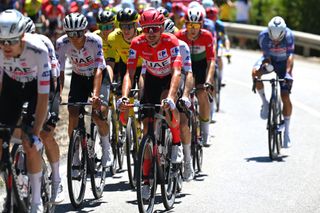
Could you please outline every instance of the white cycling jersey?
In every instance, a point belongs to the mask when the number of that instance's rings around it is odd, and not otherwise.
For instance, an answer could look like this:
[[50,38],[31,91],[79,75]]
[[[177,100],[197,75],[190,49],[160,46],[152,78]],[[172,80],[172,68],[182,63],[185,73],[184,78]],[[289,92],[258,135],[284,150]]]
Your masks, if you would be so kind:
[[24,48],[20,56],[16,58],[5,58],[2,50],[0,48],[0,81],[1,83],[5,72],[8,76],[16,81],[23,83],[31,82],[32,80],[37,79],[38,83],[38,93],[44,94],[48,94],[50,89],[50,72],[51,66],[49,62],[49,57],[47,48],[40,38],[26,32],[24,37],[25,43]]
[[47,36],[40,34],[34,34],[36,35],[40,37],[40,38],[46,46],[47,47],[50,60],[51,64],[51,73],[52,77],[59,77],[60,75],[60,70],[59,63],[57,59],[53,43],[51,41]]
[[65,66],[66,56],[70,59],[72,66],[72,70],[77,74],[83,76],[93,76],[95,68],[105,69],[106,67],[105,59],[104,59],[102,47],[102,40],[99,36],[92,33],[85,33],[86,39],[84,46],[81,50],[76,49],[72,44],[67,36],[68,35],[64,35],[59,38],[56,43],[56,55],[58,60],[60,64],[60,70],[65,70]]
[[[179,39],[178,38],[179,43],[179,47],[182,60],[182,72],[192,72],[191,58],[190,53],[190,49],[187,43]],[[146,72],[146,63],[144,59],[143,61],[141,72],[141,74],[145,74]]]

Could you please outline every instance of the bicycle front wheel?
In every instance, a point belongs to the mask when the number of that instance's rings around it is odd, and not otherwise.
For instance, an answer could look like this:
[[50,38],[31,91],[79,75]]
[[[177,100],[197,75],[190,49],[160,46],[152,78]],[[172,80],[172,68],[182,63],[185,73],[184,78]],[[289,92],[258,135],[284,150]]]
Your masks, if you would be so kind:
[[275,99],[272,98],[270,101],[269,106],[269,112],[267,130],[268,128],[268,140],[269,156],[271,160],[273,160],[277,158],[278,154],[277,150],[279,150],[278,132],[277,121],[277,108]]
[[102,159],[102,143],[99,136],[97,132],[97,128],[95,125],[93,133],[92,140],[90,140],[90,144],[87,146],[89,147],[88,154],[88,165],[90,173],[91,184],[92,188],[92,192],[95,198],[97,199],[101,198],[103,193],[105,182],[106,172],[106,168],[102,167],[101,161]]
[[68,153],[67,170],[67,177],[69,197],[72,204],[76,209],[82,204],[85,192],[87,175],[87,153],[86,144],[82,144],[85,139],[82,133],[78,130],[74,130],[71,137],[69,145]]
[[136,168],[136,172],[137,198],[139,210],[140,213],[152,213],[153,211],[157,186],[157,163],[153,153],[153,149],[154,139],[148,136],[145,136],[142,141],[139,148],[138,161]]
[[217,68],[214,75],[214,80],[215,84],[214,82],[215,88],[214,94],[215,110],[217,112],[219,112],[220,108],[220,96],[221,82],[221,78],[219,69]]
[[126,133],[126,150],[127,164],[128,176],[130,185],[132,189],[135,189],[136,187],[135,166],[135,165],[137,162],[137,137],[135,124],[131,117],[129,119],[127,124]]

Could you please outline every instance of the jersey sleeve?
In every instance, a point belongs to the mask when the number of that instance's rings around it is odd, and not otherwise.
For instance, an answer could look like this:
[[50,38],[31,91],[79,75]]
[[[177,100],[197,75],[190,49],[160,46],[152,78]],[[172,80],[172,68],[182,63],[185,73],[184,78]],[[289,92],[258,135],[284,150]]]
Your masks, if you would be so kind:
[[182,63],[183,71],[186,72],[192,72],[191,59],[190,53],[190,49],[188,45],[184,42],[180,40],[179,43],[180,41],[180,51],[182,59]]
[[287,46],[286,45],[287,51],[287,57],[288,57],[294,53],[295,46],[294,43],[294,38],[293,34],[291,30],[287,30],[285,40],[286,38],[286,42]]
[[207,40],[206,49],[206,59],[209,60],[215,60],[215,51],[214,47],[215,43],[215,39],[211,33],[207,33],[207,37],[206,42]]
[[127,68],[130,70],[136,70],[138,60],[140,55],[139,48],[139,43],[137,39],[134,39],[131,43],[129,51],[129,54],[127,64]]
[[95,63],[95,67],[103,70],[104,69],[106,68],[106,65],[103,53],[102,45],[102,41],[101,37],[100,37],[97,35],[95,36],[96,40],[96,46]]
[[63,37],[61,37],[57,40],[56,45],[56,55],[58,62],[60,66],[60,70],[65,70],[66,54],[66,48],[63,47],[65,43],[63,40]]
[[50,90],[50,72],[51,66],[49,60],[49,55],[47,50],[42,50],[41,54],[39,55],[37,59],[38,63],[38,73],[37,77],[38,85],[38,93],[41,94],[49,94]]
[[105,54],[105,56],[106,60],[114,62],[116,61],[117,53],[116,49],[116,45],[115,41],[116,42],[114,38],[114,32],[113,32],[109,34],[107,42],[107,50]]
[[172,68],[181,68],[182,65],[181,58],[180,48],[178,39],[174,36],[172,36],[172,47],[170,49],[172,65]]
[[270,51],[267,45],[267,36],[266,31],[264,31],[260,33],[258,37],[258,41],[261,51],[262,49],[263,55],[265,58],[269,58],[270,56]]

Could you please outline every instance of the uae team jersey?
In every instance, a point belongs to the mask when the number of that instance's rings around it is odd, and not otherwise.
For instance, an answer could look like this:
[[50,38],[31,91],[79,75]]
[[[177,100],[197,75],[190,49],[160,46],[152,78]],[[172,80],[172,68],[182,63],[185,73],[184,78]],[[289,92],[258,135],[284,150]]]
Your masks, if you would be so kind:
[[51,73],[52,77],[58,77],[60,76],[60,72],[58,60],[57,60],[55,51],[54,46],[49,38],[44,35],[40,34],[35,34],[35,35],[39,36],[42,41],[45,45],[47,47],[50,60],[51,66]]
[[106,66],[103,54],[102,45],[102,39],[98,35],[91,33],[85,33],[86,39],[84,46],[81,50],[76,49],[69,40],[67,35],[62,36],[57,40],[56,45],[57,46],[56,51],[57,58],[59,62],[60,66],[60,70],[65,70],[65,66],[66,56],[70,59],[72,66],[72,70],[77,74],[83,76],[94,76],[94,70],[98,68],[102,69],[102,70],[106,68]]
[[136,70],[137,63],[140,56],[143,60],[144,58],[146,68],[149,73],[153,75],[161,78],[166,76],[172,73],[172,68],[177,68],[175,67],[181,68],[181,58],[178,39],[173,35],[162,33],[160,43],[155,47],[151,47],[148,43],[146,39],[144,34],[141,35],[134,38],[131,43],[127,65],[128,70]]
[[287,59],[290,55],[294,53],[294,39],[293,34],[291,30],[287,28],[285,37],[277,44],[274,44],[270,38],[267,30],[265,30],[260,33],[258,38],[259,44],[265,58],[269,58],[269,57],[274,61],[278,62],[287,60]]
[[177,38],[182,40],[186,42],[189,45],[191,53],[191,57],[192,61],[210,60],[214,60],[215,58],[215,51],[214,49],[215,39],[211,33],[207,30],[203,29],[201,29],[200,35],[196,40],[192,41],[187,38],[187,34],[186,29],[181,29],[183,30],[179,30],[176,34]]
[[18,58],[5,58],[2,50],[0,48],[0,82],[2,82],[4,72],[12,79],[18,82],[25,83],[33,81],[35,79],[37,79],[38,85],[38,93],[43,94],[48,94],[50,89],[50,72],[51,66],[49,60],[48,49],[39,37],[25,32],[24,40],[25,38],[25,43],[24,48],[21,54]]

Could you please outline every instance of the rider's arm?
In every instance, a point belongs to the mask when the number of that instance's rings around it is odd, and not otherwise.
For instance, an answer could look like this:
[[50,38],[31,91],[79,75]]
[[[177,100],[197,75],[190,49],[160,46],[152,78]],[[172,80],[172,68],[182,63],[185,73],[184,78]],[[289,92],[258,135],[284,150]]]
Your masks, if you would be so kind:
[[49,96],[48,94],[44,94],[38,93],[37,100],[37,102],[35,114],[35,119],[33,127],[33,134],[39,136],[41,130],[44,122],[47,117],[47,111]]
[[181,77],[181,67],[173,67],[173,72],[171,80],[170,87],[168,94],[168,98],[172,98],[170,99],[175,100],[176,95],[178,91],[180,81]]
[[291,30],[288,29],[286,33],[286,38],[285,36],[287,47],[287,53],[288,57],[287,61],[286,72],[292,75],[292,71],[294,59],[294,47],[295,49],[294,41],[294,37],[291,31]]
[[95,97],[99,97],[100,95],[101,85],[102,81],[102,77],[103,75],[102,74],[103,72],[101,68],[97,68],[94,76],[93,89],[93,96]]
[[207,72],[206,83],[208,83],[213,84],[214,80],[215,63],[215,60],[207,60]]
[[124,97],[128,97],[129,95],[130,90],[132,87],[132,83],[134,80],[135,71],[137,70],[133,69],[130,69],[128,68],[125,75],[123,80],[122,91],[122,96]]
[[191,72],[186,72],[185,89],[184,87],[183,96],[185,97],[189,97],[190,92],[193,87],[193,73]]
[[212,41],[214,40],[213,36],[211,34],[207,34],[208,39],[207,37],[208,42],[206,46],[206,51],[207,67],[206,74],[207,72],[206,81],[208,83],[213,84],[214,80],[215,62],[215,48]]
[[292,54],[288,57],[287,61],[286,72],[290,74],[292,77],[292,71],[294,59],[294,55]]

